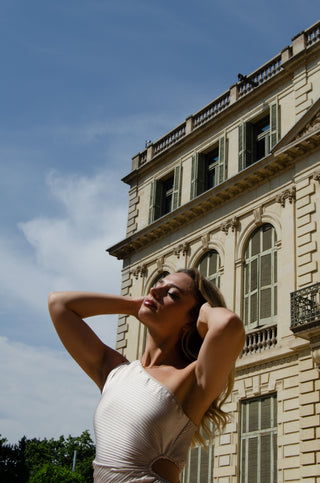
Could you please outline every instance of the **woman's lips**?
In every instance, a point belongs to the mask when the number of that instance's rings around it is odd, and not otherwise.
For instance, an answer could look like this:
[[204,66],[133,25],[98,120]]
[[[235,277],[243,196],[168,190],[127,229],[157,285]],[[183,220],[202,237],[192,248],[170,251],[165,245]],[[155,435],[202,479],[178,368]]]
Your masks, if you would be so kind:
[[148,297],[146,297],[144,301],[144,305],[150,308],[155,309],[157,308],[157,306],[155,302],[152,298]]

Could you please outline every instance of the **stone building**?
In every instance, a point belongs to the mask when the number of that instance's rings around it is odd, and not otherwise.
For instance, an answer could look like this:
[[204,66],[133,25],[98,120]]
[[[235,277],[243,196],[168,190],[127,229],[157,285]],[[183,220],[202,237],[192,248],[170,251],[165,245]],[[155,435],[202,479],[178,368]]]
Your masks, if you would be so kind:
[[[244,350],[237,362],[234,390],[226,405],[232,417],[223,435],[217,436],[207,452],[199,447],[192,450],[182,478],[182,483],[241,483],[320,482],[320,382],[318,369],[320,362],[319,254],[320,176],[320,21],[292,39],[291,44],[249,76],[238,74],[238,81],[219,97],[132,158],[132,171],[122,180],[130,186],[127,237],[107,251],[123,261],[122,294],[136,296],[145,295],[158,278],[179,268],[196,266],[222,289],[228,306],[243,318],[247,332]],[[117,348],[131,360],[141,357],[147,333],[134,318],[121,316],[118,325]]]

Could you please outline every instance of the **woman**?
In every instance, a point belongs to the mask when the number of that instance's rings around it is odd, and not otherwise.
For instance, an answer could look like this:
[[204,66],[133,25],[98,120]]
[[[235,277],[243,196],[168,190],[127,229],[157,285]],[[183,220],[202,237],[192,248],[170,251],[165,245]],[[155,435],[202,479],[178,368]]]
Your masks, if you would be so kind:
[[[226,416],[220,406],[232,388],[231,377],[236,359],[244,344],[244,331],[242,322],[235,314],[225,308],[223,297],[215,286],[202,277],[196,269],[177,271],[165,277],[152,288],[146,297],[137,298],[78,292],[51,293],[49,297],[49,308],[52,320],[61,340],[71,355],[99,387],[102,397],[95,414],[96,456],[94,463],[94,481],[99,482],[127,482],[178,483],[180,472],[185,464],[191,441],[201,440],[200,428],[206,429],[211,420],[218,426],[226,423]],[[126,358],[103,343],[82,319],[99,314],[125,314],[134,316],[148,328],[148,335],[146,348],[141,360],[130,363]]]

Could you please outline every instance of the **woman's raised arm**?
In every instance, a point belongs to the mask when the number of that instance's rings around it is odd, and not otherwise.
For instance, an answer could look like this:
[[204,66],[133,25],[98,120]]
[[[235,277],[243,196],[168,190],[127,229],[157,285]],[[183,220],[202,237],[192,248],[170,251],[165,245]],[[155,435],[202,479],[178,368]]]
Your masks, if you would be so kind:
[[242,349],[245,339],[245,333],[243,324],[240,318],[235,314],[229,310],[223,307],[211,307],[207,302],[201,307],[197,323],[198,332],[204,340],[200,349],[196,365],[196,374],[197,384],[203,392],[205,398],[210,403],[218,396],[225,387],[229,374],[233,368],[237,358]]
[[124,357],[116,351],[104,344],[89,326],[84,322],[83,318],[105,314],[124,314],[137,316],[142,299],[134,299],[129,297],[117,296],[96,293],[84,292],[53,292],[49,295],[48,302],[50,315],[56,330],[63,344],[73,358],[94,381],[102,391],[107,376],[112,369],[122,362],[127,361]]

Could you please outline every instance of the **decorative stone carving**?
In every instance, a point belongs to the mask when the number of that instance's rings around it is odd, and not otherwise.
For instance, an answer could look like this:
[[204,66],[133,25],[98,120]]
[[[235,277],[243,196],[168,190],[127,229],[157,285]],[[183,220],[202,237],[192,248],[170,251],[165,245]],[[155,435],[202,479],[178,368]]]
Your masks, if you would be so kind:
[[175,248],[174,247],[173,253],[177,256],[178,260],[180,258],[180,254],[185,255],[183,256],[187,255],[189,248],[189,243],[185,242],[180,244]]
[[296,194],[296,188],[297,187],[293,186],[292,187],[283,191],[283,192],[276,196],[276,202],[281,204],[282,207],[285,207],[285,202],[287,198],[290,204],[292,204],[293,200],[295,200]]
[[160,272],[164,271],[163,270],[164,261],[164,257],[159,257],[161,258],[157,259],[157,270]]
[[312,179],[319,182],[320,180],[320,171],[315,171],[314,173],[313,171],[312,178]]
[[145,264],[141,265],[139,265],[133,272],[133,274],[137,280],[139,277],[139,275],[142,279],[146,274],[147,272],[147,268]]
[[201,240],[202,248],[205,249],[207,249],[209,245],[209,234],[207,234],[203,236],[202,235]]
[[261,225],[262,223],[262,207],[258,207],[253,211],[254,221],[256,225]]
[[239,226],[240,225],[239,218],[235,217],[231,218],[232,219],[227,220],[221,224],[220,229],[227,234],[228,234],[229,229],[230,227],[233,233]]

